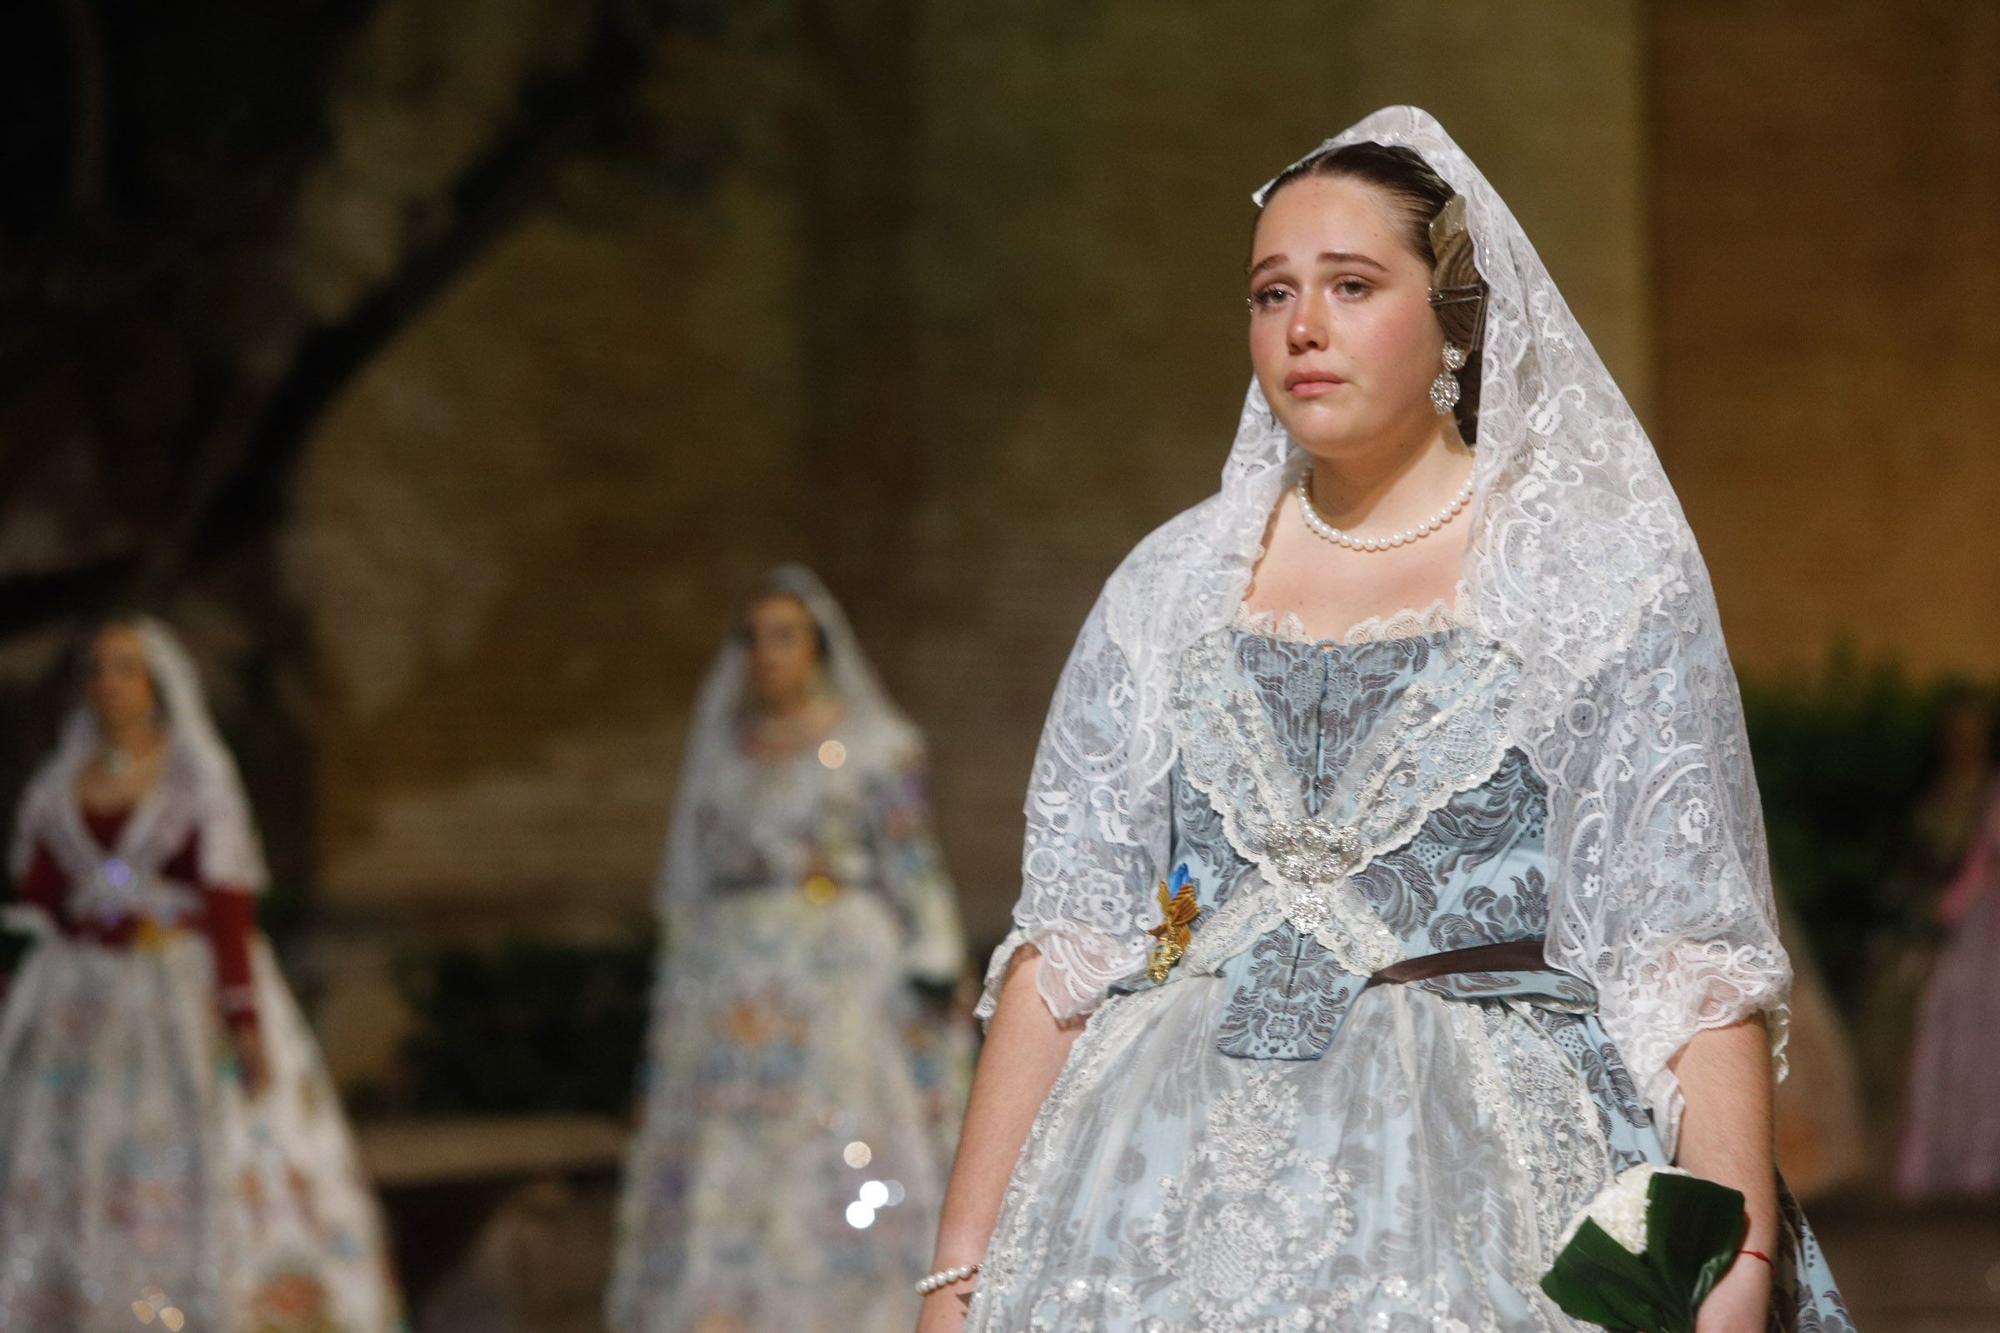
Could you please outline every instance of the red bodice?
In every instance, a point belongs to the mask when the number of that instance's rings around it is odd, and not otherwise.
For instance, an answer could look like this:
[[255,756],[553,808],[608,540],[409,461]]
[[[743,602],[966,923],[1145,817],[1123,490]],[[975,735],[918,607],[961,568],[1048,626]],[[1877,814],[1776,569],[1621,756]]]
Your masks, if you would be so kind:
[[[191,831],[185,844],[159,869],[160,876],[200,890],[204,910],[190,925],[206,933],[215,957],[217,994],[231,1021],[254,1021],[255,1015],[249,957],[249,939],[255,923],[255,896],[238,888],[205,883],[200,870],[200,830]],[[18,890],[21,900],[42,909],[65,934],[110,948],[130,948],[141,938],[143,923],[132,917],[109,922],[75,920],[66,908],[70,881],[44,843],[38,842]],[[132,808],[102,811],[82,810],[83,819],[94,841],[109,855],[132,816]]]

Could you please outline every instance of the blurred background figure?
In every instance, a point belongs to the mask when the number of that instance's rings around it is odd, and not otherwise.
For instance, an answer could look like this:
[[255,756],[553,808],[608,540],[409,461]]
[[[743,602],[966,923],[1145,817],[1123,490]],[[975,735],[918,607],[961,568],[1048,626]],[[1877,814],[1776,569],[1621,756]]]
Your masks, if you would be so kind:
[[1996,1033],[2000,1033],[2000,784],[1995,784],[1992,757],[1993,707],[1988,700],[1968,696],[1947,712],[1941,768],[1936,786],[1920,808],[1922,841],[1938,865],[1952,848],[1964,848],[1957,869],[1936,904],[1936,916],[1948,933],[1936,956],[1918,1004],[1903,1129],[1893,1180],[1899,1193],[1912,1198],[1989,1195],[2000,1189],[2000,1064],[1991,1057]]
[[620,1333],[667,1333],[671,1330],[886,1329],[913,1322],[918,1304],[909,1284],[926,1260],[968,1072],[970,1013],[953,1002],[966,958],[953,891],[931,833],[921,737],[885,694],[840,609],[815,576],[796,564],[768,574],[745,607],[698,697],[658,893],[665,935],[648,1050],[647,1095],[626,1178],[608,1322]]
[[333,1333],[380,1333],[403,1325],[378,1217],[318,1051],[255,924],[255,905],[268,876],[235,763],[214,729],[191,661],[162,624],[121,618],[100,629],[88,647],[86,699],[71,714],[58,747],[30,783],[14,829],[10,866],[22,900],[13,909],[39,936],[9,993],[0,1025],[0,1328],[94,1333],[156,1323],[169,1330],[313,1329]]

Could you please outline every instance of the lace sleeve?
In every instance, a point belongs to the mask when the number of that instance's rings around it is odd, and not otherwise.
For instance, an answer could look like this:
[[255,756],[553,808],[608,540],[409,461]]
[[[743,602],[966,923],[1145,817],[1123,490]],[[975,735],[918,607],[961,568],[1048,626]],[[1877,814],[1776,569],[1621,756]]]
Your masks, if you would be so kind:
[[[1676,1139],[1683,1099],[1669,1063],[1694,1034],[1764,1012],[1769,1022],[1775,1071],[1782,1077],[1791,969],[1778,935],[1765,837],[1736,682],[1716,635],[1686,636],[1664,609],[1644,621],[1628,651],[1572,698],[1533,745],[1554,791],[1574,796],[1551,801],[1551,961],[1593,981],[1600,993],[1600,1012],[1670,1148]],[[1694,602],[1706,592],[1705,580],[1673,587],[1664,600]],[[1582,759],[1601,766],[1609,753],[1618,770],[1611,773],[1573,771]]]
[[[1022,892],[1013,913],[1014,928],[992,960],[978,1013],[990,1018],[1009,965],[1021,944],[1034,943],[1041,956],[1037,989],[1053,1014],[1064,1022],[1090,1012],[1103,1000],[1111,983],[1131,973],[1143,962],[1153,883],[1166,856],[1166,755],[1153,753],[1165,729],[1139,723],[1142,717],[1156,720],[1163,701],[1141,686],[1126,655],[1109,631],[1106,592],[1087,619],[1061,677],[1035,760],[1027,796]],[[1134,784],[1135,773],[1149,774],[1152,780]]]

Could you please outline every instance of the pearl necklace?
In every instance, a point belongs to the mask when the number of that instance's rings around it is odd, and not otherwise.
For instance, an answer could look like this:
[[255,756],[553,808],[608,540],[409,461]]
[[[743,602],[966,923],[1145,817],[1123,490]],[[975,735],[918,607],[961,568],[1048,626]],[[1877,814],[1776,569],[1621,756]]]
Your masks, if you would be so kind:
[[1470,501],[1475,485],[1470,474],[1455,496],[1435,514],[1406,530],[1382,538],[1358,538],[1329,524],[1314,507],[1310,494],[1310,469],[1299,477],[1296,488],[1301,514],[1308,527],[1314,534],[1331,543],[1352,550],[1363,552],[1383,551],[1419,541],[1449,524]]

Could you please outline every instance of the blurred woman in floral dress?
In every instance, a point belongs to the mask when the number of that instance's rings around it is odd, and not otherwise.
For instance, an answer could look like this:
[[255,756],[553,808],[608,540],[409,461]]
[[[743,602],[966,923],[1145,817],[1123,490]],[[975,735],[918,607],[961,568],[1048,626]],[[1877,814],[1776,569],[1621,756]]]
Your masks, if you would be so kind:
[[163,624],[133,617],[104,626],[90,644],[86,695],[26,793],[14,829],[10,866],[19,897],[10,914],[37,936],[0,1011],[0,1328],[95,1333],[144,1327],[223,1333],[379,1333],[404,1326],[379,1218],[317,1048],[253,920],[267,871],[235,764],[215,731],[190,658]]
[[885,694],[836,602],[810,571],[791,565],[771,573],[752,596],[698,696],[659,892],[666,937],[649,1045],[649,1084],[642,1125],[629,1162],[608,1321],[618,1331],[907,1328],[919,1307],[908,1278],[926,1260],[970,1064],[971,1019],[951,1005],[965,955],[954,894],[931,833],[920,736]]

